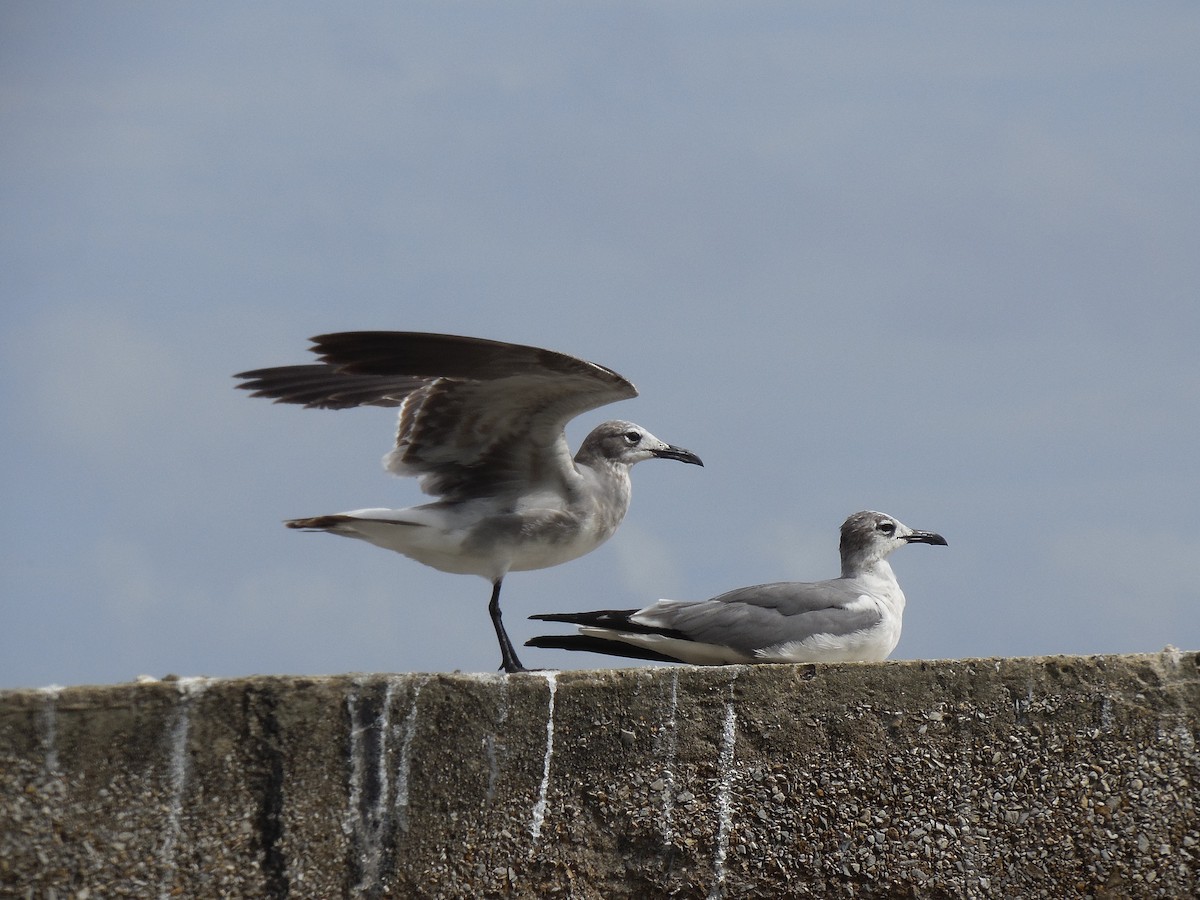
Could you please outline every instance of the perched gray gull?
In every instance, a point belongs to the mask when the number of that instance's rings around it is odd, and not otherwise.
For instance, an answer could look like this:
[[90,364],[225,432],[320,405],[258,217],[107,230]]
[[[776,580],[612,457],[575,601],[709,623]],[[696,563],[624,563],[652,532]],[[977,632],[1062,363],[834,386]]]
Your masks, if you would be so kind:
[[894,549],[909,543],[948,544],[941,535],[911,529],[884,513],[865,511],[852,514],[841,526],[840,548],[842,571],[840,578],[810,583],[779,582],[736,589],[706,601],[693,602],[664,599],[645,609],[607,610],[575,614],[542,614],[530,618],[579,625],[578,635],[540,636],[527,641],[527,646],[586,651],[626,657],[703,665],[797,662],[874,661],[886,659],[899,641],[905,597],[886,558]]
[[703,466],[695,453],[665,443],[634,423],[610,420],[593,429],[572,458],[563,430],[577,414],[638,395],[633,384],[609,368],[549,350],[468,337],[427,333],[367,331],[320,335],[311,340],[321,363],[260,369],[238,374],[239,387],[276,401],[334,410],[369,405],[400,408],[395,446],[384,458],[384,467],[398,476],[415,476],[423,492],[439,498],[434,502],[406,509],[365,509],[286,521],[287,527],[328,532],[361,539],[446,572],[480,575],[493,583],[489,608],[506,672],[524,671],[502,622],[498,597],[506,573],[554,566],[587,554],[611,536],[625,516],[631,497],[630,467],[654,456]]

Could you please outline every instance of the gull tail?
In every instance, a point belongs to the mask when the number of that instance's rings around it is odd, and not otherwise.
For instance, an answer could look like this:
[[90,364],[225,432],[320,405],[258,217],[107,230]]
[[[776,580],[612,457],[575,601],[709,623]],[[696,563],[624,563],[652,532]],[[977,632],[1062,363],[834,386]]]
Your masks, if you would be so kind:
[[578,613],[537,614],[528,618],[536,620],[574,624],[587,633],[570,635],[544,635],[531,638],[525,645],[547,649],[560,649],[591,652],[615,656],[666,662],[689,662],[684,658],[657,650],[639,641],[639,637],[649,643],[663,642],[666,646],[690,643],[690,639],[683,633],[674,629],[638,623],[633,617],[642,610],[629,609],[625,610],[602,610]]
[[407,510],[398,511],[382,509],[330,514],[284,521],[287,528],[317,532],[323,532],[361,539],[385,548],[410,556],[418,549],[413,539],[436,537],[435,530],[423,527],[424,523],[398,518],[398,515],[411,512]]
[[407,509],[364,509],[284,521],[287,528],[313,532],[323,532],[361,540],[404,555],[442,571],[481,575],[493,582],[504,573],[482,564],[492,562],[488,559],[476,560],[462,553],[462,533],[453,531],[453,520],[447,525],[446,518],[432,505]]
[[601,610],[578,613],[537,614],[529,616],[530,619],[578,625],[580,628],[601,629],[637,635],[650,635],[688,641],[692,639],[680,631],[669,627],[642,624],[635,620],[634,616],[647,611],[638,609],[625,610]]
[[354,517],[338,514],[334,514],[289,520],[284,521],[285,526],[289,528],[312,531],[345,531],[347,524],[354,522]]
[[557,649],[592,652],[599,654],[664,662],[684,662],[684,660],[643,647],[593,636],[581,635],[544,635],[533,637],[525,642],[525,646],[547,649]]
[[658,633],[659,629],[646,627],[633,622],[632,617],[640,610],[634,609],[624,610],[601,610],[577,613],[534,614],[528,617],[532,620],[559,622],[581,626],[617,629],[642,633]]

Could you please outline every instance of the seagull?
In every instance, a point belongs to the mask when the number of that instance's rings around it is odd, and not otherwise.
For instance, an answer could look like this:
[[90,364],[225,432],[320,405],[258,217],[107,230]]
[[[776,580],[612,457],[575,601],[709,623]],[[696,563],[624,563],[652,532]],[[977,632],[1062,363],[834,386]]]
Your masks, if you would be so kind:
[[470,337],[412,332],[362,331],[320,335],[310,340],[321,363],[258,369],[237,374],[238,387],[279,402],[329,409],[376,406],[400,408],[395,445],[383,458],[384,468],[398,476],[415,476],[422,491],[437,498],[434,502],[405,509],[373,508],[285,521],[287,528],[326,532],[364,540],[445,572],[478,575],[492,582],[489,612],[500,646],[504,672],[524,672],[503,624],[498,600],[506,573],[555,566],[591,552],[613,534],[626,514],[631,497],[630,467],[643,460],[660,457],[703,466],[695,453],[663,442],[639,425],[617,419],[595,427],[572,457],[563,430],[577,414],[638,395],[633,383],[606,367],[549,350]]
[[909,528],[890,515],[864,510],[848,517],[841,527],[840,549],[842,573],[839,578],[815,582],[778,582],[735,589],[708,600],[696,602],[663,599],[644,609],[605,610],[575,614],[540,614],[530,618],[578,625],[578,635],[533,637],[527,646],[585,651],[650,660],[705,665],[771,663],[879,661],[887,658],[899,641],[905,597],[886,558],[898,547],[911,543],[947,545],[942,535]]

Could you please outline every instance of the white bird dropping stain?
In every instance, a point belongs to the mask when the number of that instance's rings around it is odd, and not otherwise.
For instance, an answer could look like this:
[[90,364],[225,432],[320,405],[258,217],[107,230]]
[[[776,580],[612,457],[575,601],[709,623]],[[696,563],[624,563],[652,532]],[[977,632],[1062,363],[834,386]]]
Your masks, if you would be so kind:
[[[496,797],[496,785],[499,778],[500,757],[506,749],[506,745],[499,741],[496,733],[489,733],[484,739],[484,748],[488,763],[488,782],[485,797],[486,801],[491,802]],[[497,733],[504,725],[509,715],[508,700],[508,686],[507,679],[501,679],[498,688],[499,703],[497,710]]]
[[60,773],[60,763],[58,754],[57,727],[57,701],[63,687],[59,685],[49,685],[39,689],[45,699],[40,715],[40,721],[45,770],[47,775],[57,777]]
[[374,762],[377,771],[376,776],[378,788],[377,801],[373,818],[378,825],[379,836],[382,836],[383,826],[386,820],[386,812],[385,805],[390,792],[390,783],[388,763],[388,740],[390,729],[390,716],[396,684],[395,679],[389,679],[386,686],[381,708],[376,721],[379,733],[377,758]]
[[547,735],[542,777],[539,790],[539,797],[533,808],[530,830],[534,846],[539,842],[546,809],[548,787],[553,749],[554,725],[554,713],[556,689],[556,672],[549,671],[542,673],[547,681],[549,693],[548,712],[546,731]]
[[488,764],[488,781],[485,796],[485,801],[490,802],[495,798],[495,789],[499,774],[499,767],[496,736],[492,734],[487,734],[484,739],[484,749]]
[[724,895],[726,875],[725,869],[732,809],[731,792],[736,731],[736,713],[732,699],[726,703],[719,762],[720,779],[717,796],[718,832],[713,865],[715,880],[709,895],[710,900],[717,900]]
[[409,828],[408,815],[409,793],[409,780],[411,765],[412,744],[417,730],[418,700],[422,689],[429,679],[424,678],[415,684],[409,711],[400,727],[402,734],[400,752],[396,778],[395,805],[398,826],[406,833]]
[[662,776],[662,806],[659,822],[664,846],[672,843],[674,837],[672,823],[674,800],[674,768],[677,751],[678,668],[672,670],[667,718],[664,726],[665,758]]
[[176,848],[181,834],[183,803],[189,772],[188,742],[190,730],[190,712],[195,699],[207,688],[208,680],[203,678],[184,678],[175,683],[180,696],[175,716],[168,735],[168,768],[167,772],[169,799],[168,816],[160,858],[165,864],[160,897],[167,898],[173,895],[176,872]]
[[388,740],[390,728],[390,711],[398,680],[389,678],[381,697],[378,691],[363,691],[365,679],[358,679],[346,699],[350,738],[349,805],[344,831],[352,838],[357,863],[356,882],[359,887],[372,891],[379,889],[393,823],[389,801],[391,793],[388,763]]
[[349,784],[348,811],[343,827],[344,833],[356,835],[363,823],[359,808],[364,777],[361,747],[362,743],[361,730],[357,724],[358,688],[361,684],[357,681],[346,697],[346,709],[349,722],[349,767],[348,780]]
[[1101,729],[1105,732],[1111,732],[1113,728],[1115,720],[1112,699],[1110,695],[1104,695],[1101,700],[1100,713]]

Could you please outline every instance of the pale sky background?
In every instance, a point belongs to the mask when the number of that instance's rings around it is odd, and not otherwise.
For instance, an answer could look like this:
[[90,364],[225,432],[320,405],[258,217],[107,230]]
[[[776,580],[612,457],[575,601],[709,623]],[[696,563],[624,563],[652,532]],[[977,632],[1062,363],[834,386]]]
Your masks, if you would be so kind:
[[[633,508],[613,541],[575,563],[507,578],[503,609],[515,641],[548,630],[531,613],[643,605],[661,596],[699,600],[742,584],[837,575],[837,528],[848,513],[870,507],[947,536],[949,547],[904,547],[891,560],[909,599],[896,659],[1200,649],[1200,591],[1195,580],[1200,477],[1200,14],[1197,4],[491,3],[84,3],[8,0],[0,6],[0,415],[3,438],[0,687],[123,681],[137,676],[491,670],[499,663],[483,579],[441,573],[361,542],[283,529],[284,518],[423,501],[415,484],[383,473],[394,421],[391,410],[319,411],[272,405],[233,389],[237,370],[307,361],[310,335],[353,328],[444,331],[546,346],[605,364],[634,380],[643,396],[577,419],[572,443],[605,418],[626,417],[704,457],[706,469],[653,460],[636,467]],[[590,668],[620,663],[606,657],[525,649],[527,666]]]

